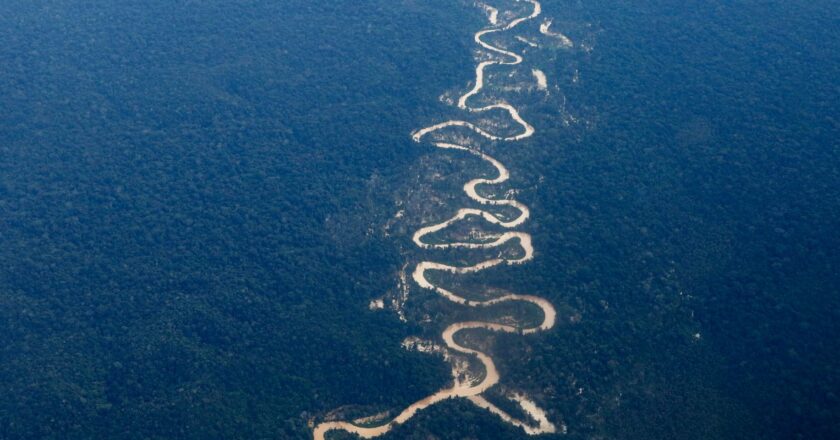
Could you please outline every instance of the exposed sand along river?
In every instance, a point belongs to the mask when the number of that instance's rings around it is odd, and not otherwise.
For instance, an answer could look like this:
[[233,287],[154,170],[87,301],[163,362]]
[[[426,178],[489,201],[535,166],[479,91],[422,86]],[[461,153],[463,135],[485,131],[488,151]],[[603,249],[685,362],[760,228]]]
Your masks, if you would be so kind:
[[[412,273],[413,281],[421,288],[431,290],[452,302],[469,307],[483,308],[514,301],[531,303],[541,309],[543,317],[541,323],[530,327],[515,324],[484,321],[470,321],[451,324],[443,331],[441,338],[446,347],[441,350],[470,357],[482,365],[484,373],[481,377],[462,379],[461,370],[453,366],[453,384],[408,406],[393,418],[377,426],[360,426],[351,422],[335,421],[321,423],[314,427],[314,440],[325,440],[329,431],[345,431],[363,438],[374,438],[389,432],[394,426],[405,423],[419,411],[447,399],[463,398],[488,411],[531,435],[557,432],[558,428],[548,418],[545,411],[523,393],[510,393],[506,397],[518,405],[531,420],[518,420],[485,398],[483,393],[498,384],[500,377],[493,359],[490,355],[460,344],[455,338],[458,333],[464,331],[485,331],[503,333],[531,334],[551,329],[555,324],[556,312],[551,303],[537,296],[517,294],[507,294],[484,300],[471,300],[458,293],[439,286],[429,280],[427,274],[433,271],[440,271],[456,274],[470,274],[498,266],[523,264],[534,258],[534,251],[530,234],[510,230],[491,236],[492,240],[434,243],[426,242],[426,237],[470,217],[475,217],[504,229],[516,228],[526,222],[530,215],[528,207],[516,200],[505,198],[493,198],[479,194],[478,188],[502,184],[509,179],[510,173],[501,162],[471,146],[436,140],[431,143],[441,149],[462,151],[486,161],[497,170],[497,178],[474,178],[463,186],[465,193],[480,206],[514,208],[519,214],[512,218],[506,218],[481,208],[463,208],[443,222],[423,227],[413,234],[413,242],[422,249],[445,249],[449,248],[486,249],[500,247],[510,242],[518,245],[523,250],[515,257],[499,257],[486,260],[470,266],[456,266],[430,261],[419,261]],[[516,53],[490,44],[485,39],[488,35],[512,30],[523,23],[537,18],[542,12],[540,3],[535,0],[515,0],[530,4],[530,14],[512,18],[505,25],[498,9],[480,4],[488,13],[491,27],[477,31],[473,40],[491,55],[491,59],[479,63],[475,70],[475,84],[469,91],[458,98],[457,107],[470,113],[504,112],[521,128],[518,133],[506,136],[495,134],[468,121],[450,120],[415,131],[412,135],[413,141],[422,142],[428,137],[441,138],[439,131],[450,128],[465,128],[491,141],[517,141],[532,136],[535,130],[520,114],[516,108],[504,101],[478,107],[469,106],[470,100],[484,89],[487,69],[497,66],[514,66],[523,62],[523,57]],[[542,34],[557,38],[562,34],[549,32],[550,22],[546,22],[541,29]],[[543,75],[540,86],[546,80]]]

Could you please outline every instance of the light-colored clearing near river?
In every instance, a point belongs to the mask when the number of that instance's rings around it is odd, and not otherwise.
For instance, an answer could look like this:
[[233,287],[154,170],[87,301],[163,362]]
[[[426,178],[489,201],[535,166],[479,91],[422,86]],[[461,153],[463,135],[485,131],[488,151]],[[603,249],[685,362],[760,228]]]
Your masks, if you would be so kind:
[[547,90],[548,85],[547,84],[547,78],[545,74],[542,70],[536,69],[532,69],[532,73],[534,77],[537,82],[537,86],[539,90],[543,90],[543,91]]

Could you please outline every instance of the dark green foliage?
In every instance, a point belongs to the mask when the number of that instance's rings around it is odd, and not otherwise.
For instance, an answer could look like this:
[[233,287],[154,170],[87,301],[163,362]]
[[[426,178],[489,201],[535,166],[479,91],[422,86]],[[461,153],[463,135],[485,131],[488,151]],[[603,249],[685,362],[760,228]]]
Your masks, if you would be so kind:
[[341,5],[309,2],[87,2],[12,2],[0,5],[0,99],[4,113],[0,121],[0,379],[0,438],[306,438],[308,418],[346,403],[397,407],[430,393],[448,379],[445,367],[438,360],[401,350],[400,340],[411,331],[392,316],[367,312],[367,301],[391,287],[400,259],[392,243],[365,237],[391,211],[383,204],[387,186],[417,154],[407,135],[424,102],[436,102],[425,87],[440,89],[460,79],[433,60],[417,57],[428,43],[440,48],[445,59],[466,59],[470,53],[456,40],[458,21],[439,21],[441,2],[409,8],[376,1]]
[[[483,25],[481,14],[458,1],[130,1],[0,1],[0,417],[0,439],[118,439],[309,438],[308,420],[345,405],[361,414],[399,408],[436,390],[449,379],[439,359],[399,349],[404,336],[435,333],[367,309],[368,301],[394,286],[407,236],[383,237],[381,227],[394,214],[393,197],[412,183],[420,156],[431,151],[410,141],[408,132],[452,112],[437,101],[438,94],[466,84],[472,76],[472,32]],[[555,66],[539,66],[560,81],[569,111],[583,122],[565,127],[555,105],[528,103],[524,114],[538,129],[537,136],[514,147],[494,146],[534,215],[527,224],[539,254],[531,265],[489,272],[476,283],[549,297],[561,310],[562,325],[543,336],[496,336],[495,349],[506,386],[527,391],[570,429],[566,438],[828,439],[840,437],[839,301],[840,127],[838,8],[835,2],[545,1],[542,8],[575,40],[592,42],[594,50],[556,54]],[[402,439],[523,439],[525,434],[466,402],[454,401],[426,410],[390,437]],[[441,307],[439,299],[419,293],[411,299],[416,309],[437,313],[434,331],[474,311]],[[477,175],[488,169],[468,158],[456,164]],[[447,181],[439,187],[457,197],[461,182]]]

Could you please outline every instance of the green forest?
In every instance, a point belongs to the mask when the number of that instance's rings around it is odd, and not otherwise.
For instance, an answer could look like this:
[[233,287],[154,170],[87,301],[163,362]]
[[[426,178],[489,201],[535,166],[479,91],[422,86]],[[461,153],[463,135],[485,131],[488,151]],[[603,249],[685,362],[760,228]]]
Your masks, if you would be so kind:
[[[370,301],[394,292],[403,265],[420,258],[410,239],[421,218],[393,219],[400,209],[422,213],[435,207],[415,194],[432,195],[445,207],[467,202],[460,188],[468,178],[493,172],[478,160],[411,141],[410,132],[456,114],[440,97],[467,88],[475,69],[473,33],[487,25],[485,12],[464,0],[210,1],[5,0],[0,6],[0,377],[0,439],[311,439],[313,423],[337,410],[353,418],[401,408],[446,386],[450,369],[440,358],[402,349],[406,336],[438,337],[439,327],[420,324],[427,314],[443,325],[472,312],[447,306],[431,292],[414,288],[406,306],[407,323],[388,310],[369,310]],[[532,394],[567,431],[544,439],[840,439],[840,296],[836,295],[840,269],[840,9],[834,1],[543,1],[541,7],[578,46],[569,51],[532,51],[528,62],[545,71],[558,87],[550,98],[512,98],[539,132],[518,145],[492,144],[487,149],[512,171],[509,185],[530,208],[535,261],[459,282],[503,286],[550,299],[563,321],[554,330],[532,336],[494,335],[495,353],[505,380]],[[423,411],[383,439],[522,439],[531,437],[463,400],[452,400]],[[456,252],[440,251],[442,258],[465,258]]]

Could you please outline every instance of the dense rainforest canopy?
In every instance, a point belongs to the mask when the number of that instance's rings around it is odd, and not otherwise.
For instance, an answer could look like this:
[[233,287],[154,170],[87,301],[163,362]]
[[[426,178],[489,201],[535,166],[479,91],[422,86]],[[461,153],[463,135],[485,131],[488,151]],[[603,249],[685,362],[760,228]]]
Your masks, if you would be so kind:
[[[393,409],[427,395],[450,379],[441,360],[400,348],[403,338],[425,331],[413,320],[403,324],[393,312],[368,310],[369,302],[394,288],[410,236],[393,217],[413,187],[458,188],[469,161],[443,161],[437,152],[411,141],[409,132],[450,112],[438,96],[466,86],[474,71],[472,34],[487,23],[483,11],[459,0],[217,1],[0,1],[0,406],[0,439],[135,439],[310,438],[309,421],[345,404],[347,412]],[[512,289],[546,296],[571,319],[537,338],[497,337],[504,374],[539,394],[552,417],[568,425],[568,434],[543,438],[696,439],[840,439],[840,276],[840,9],[835,1],[542,1],[558,28],[585,44],[575,50],[534,58],[560,88],[553,99],[527,105],[528,116],[542,130],[519,146],[495,152],[514,173],[511,184],[533,211],[528,227],[540,254],[530,266],[494,274]],[[455,401],[425,411],[390,436],[402,439],[523,439],[526,434],[463,402]],[[416,296],[415,311],[434,310],[431,296]],[[443,176],[433,186],[420,172]]]

